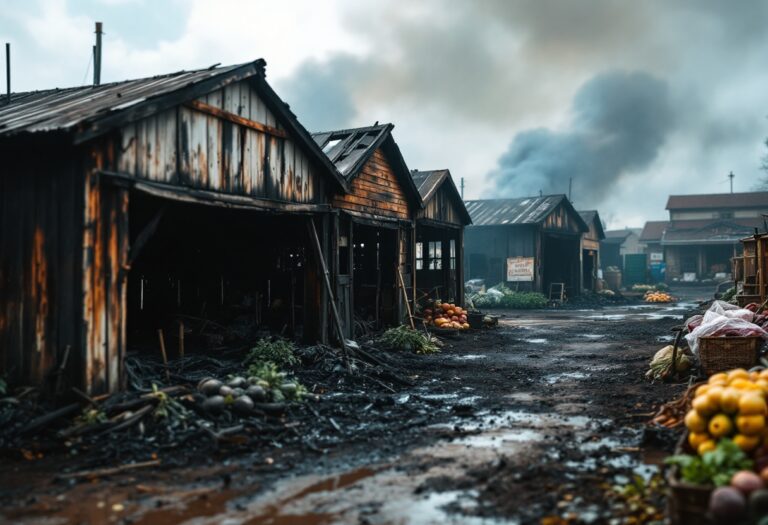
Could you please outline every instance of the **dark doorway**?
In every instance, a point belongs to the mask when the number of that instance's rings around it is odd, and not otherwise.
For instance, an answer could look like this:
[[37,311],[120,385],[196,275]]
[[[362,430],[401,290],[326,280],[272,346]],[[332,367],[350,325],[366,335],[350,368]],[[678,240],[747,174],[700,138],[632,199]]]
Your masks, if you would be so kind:
[[397,323],[397,284],[395,271],[397,263],[397,229],[378,227],[355,223],[353,231],[353,296],[354,314],[356,321],[365,323],[368,327],[376,329]]
[[548,295],[551,283],[564,283],[566,296],[572,297],[580,294],[580,254],[581,250],[579,238],[575,237],[546,234],[542,236],[542,270],[543,294]]

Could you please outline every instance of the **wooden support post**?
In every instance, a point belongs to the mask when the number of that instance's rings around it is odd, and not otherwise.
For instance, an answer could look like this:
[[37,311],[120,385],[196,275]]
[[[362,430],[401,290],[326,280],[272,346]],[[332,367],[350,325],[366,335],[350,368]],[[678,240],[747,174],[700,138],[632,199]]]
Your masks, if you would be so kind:
[[179,321],[179,355],[182,359],[185,355],[184,340],[184,325],[183,321]]
[[401,290],[403,294],[406,307],[410,323],[412,329],[415,329],[415,324],[414,319],[408,298],[402,274],[398,265],[397,269],[397,273]]
[[313,218],[310,217],[308,223],[309,232],[314,244],[315,249],[321,266],[328,295],[330,300],[338,337],[341,345],[344,364],[348,371],[350,370],[348,355],[348,351],[345,336],[336,304],[330,280],[328,269],[322,251],[322,249]]
[[170,382],[170,374],[168,366],[168,361],[165,344],[163,330],[158,328],[158,334],[160,347],[163,360],[165,368],[166,375],[166,379]]

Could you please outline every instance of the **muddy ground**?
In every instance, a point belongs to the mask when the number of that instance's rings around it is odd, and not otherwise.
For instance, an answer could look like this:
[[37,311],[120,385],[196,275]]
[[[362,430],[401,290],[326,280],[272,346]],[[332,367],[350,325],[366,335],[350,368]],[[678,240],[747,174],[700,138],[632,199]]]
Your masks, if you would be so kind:
[[704,294],[695,290],[684,292],[688,301],[674,305],[639,305],[590,310],[503,312],[498,329],[471,332],[447,340],[442,353],[429,356],[395,355],[413,386],[354,387],[354,381],[335,393],[332,388],[295,414],[289,413],[274,425],[284,426],[283,440],[272,433],[256,447],[228,443],[215,450],[185,444],[151,453],[162,465],[80,483],[56,477],[63,472],[131,460],[148,460],[146,446],[132,447],[123,436],[106,436],[103,448],[111,453],[100,457],[96,450],[82,451],[85,457],[58,453],[23,459],[4,458],[0,470],[0,522],[45,524],[112,523],[153,524],[365,524],[512,523],[609,522],[624,512],[606,492],[611,485],[653,475],[675,437],[646,431],[646,421],[655,408],[679,394],[686,385],[650,384],[643,378],[649,359]]

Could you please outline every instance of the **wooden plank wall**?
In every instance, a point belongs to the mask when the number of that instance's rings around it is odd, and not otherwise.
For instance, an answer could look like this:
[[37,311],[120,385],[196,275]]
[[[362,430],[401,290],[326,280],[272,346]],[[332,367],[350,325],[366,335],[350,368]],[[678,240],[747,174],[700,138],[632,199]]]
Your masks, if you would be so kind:
[[456,204],[455,198],[447,184],[443,183],[433,195],[425,204],[425,208],[418,211],[417,218],[424,218],[441,222],[459,225],[463,223]]
[[554,230],[571,233],[581,233],[576,219],[570,211],[566,207],[561,204],[552,212],[546,217],[543,223],[542,228],[545,230],[555,231]]
[[46,375],[58,366],[67,347],[71,347],[66,376],[76,382],[79,376],[75,371],[82,363],[79,354],[81,316],[81,292],[79,280],[81,230],[82,182],[74,172],[71,153],[55,146],[44,144],[46,155],[40,155],[40,146],[7,144],[7,149],[0,148],[0,155],[4,160],[3,173],[0,179],[0,375],[6,375],[12,384],[41,384]]
[[[121,131],[121,144],[117,167],[118,171],[143,179],[286,202],[315,203],[327,202],[324,181],[311,161],[287,134],[281,124],[246,80],[213,92],[197,100],[198,106],[181,106],[126,126]],[[229,117],[214,114],[210,109],[225,111]]]
[[380,148],[377,148],[358,176],[351,181],[349,194],[343,195],[338,195],[334,197],[332,205],[336,208],[405,220],[411,220],[408,205],[407,198],[391,166]]

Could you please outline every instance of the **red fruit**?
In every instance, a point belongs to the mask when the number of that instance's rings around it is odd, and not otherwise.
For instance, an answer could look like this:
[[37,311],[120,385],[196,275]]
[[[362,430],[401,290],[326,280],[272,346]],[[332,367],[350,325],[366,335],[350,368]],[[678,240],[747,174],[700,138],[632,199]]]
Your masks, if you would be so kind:
[[745,470],[735,473],[731,480],[731,485],[739,490],[746,495],[747,495],[753,491],[759,489],[764,488],[763,481],[760,476],[754,472]]
[[454,315],[455,316],[451,316],[451,321],[456,322],[458,322],[459,318],[458,317]]

